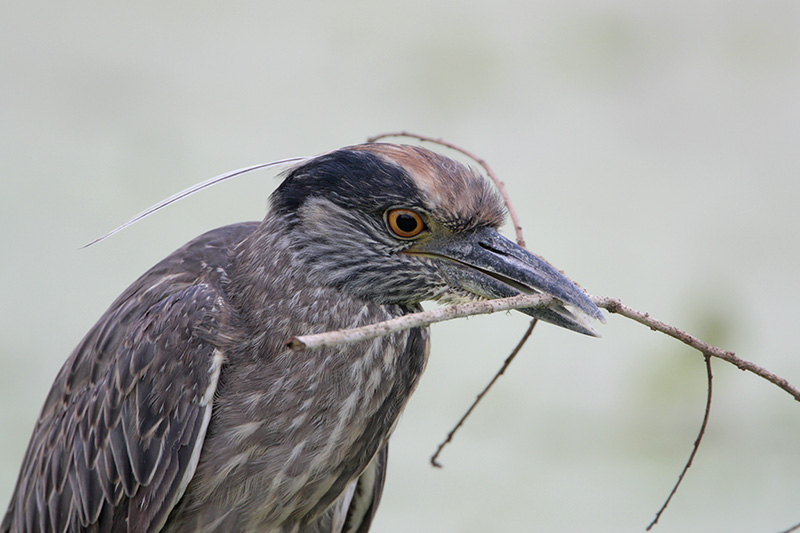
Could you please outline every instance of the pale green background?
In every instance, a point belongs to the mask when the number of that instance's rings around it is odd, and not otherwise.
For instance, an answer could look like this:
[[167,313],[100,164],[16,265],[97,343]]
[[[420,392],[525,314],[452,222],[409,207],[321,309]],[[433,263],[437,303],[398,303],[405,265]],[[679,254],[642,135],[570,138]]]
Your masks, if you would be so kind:
[[[456,141],[490,160],[517,200],[530,246],[595,294],[611,295],[738,352],[800,385],[797,333],[800,200],[800,3],[795,1],[557,2],[411,2],[136,2],[5,2],[0,19],[0,302],[0,507],[7,501],[35,418],[59,366],[106,307],[135,277],[186,240],[214,226],[262,217],[275,173],[254,174],[183,202],[89,250],[78,247],[176,190],[227,170],[278,158],[320,153],[386,130],[408,129]],[[642,531],[665,498],[690,450],[702,414],[705,386],[702,357],[623,318],[611,317],[596,340],[544,325],[442,457],[444,471],[430,468],[428,456],[508,353],[528,321],[518,314],[505,315],[434,326],[430,366],[394,437],[387,485],[375,532]],[[715,399],[708,434],[688,477],[656,531],[776,531],[800,522],[800,404],[759,378],[716,362]]]

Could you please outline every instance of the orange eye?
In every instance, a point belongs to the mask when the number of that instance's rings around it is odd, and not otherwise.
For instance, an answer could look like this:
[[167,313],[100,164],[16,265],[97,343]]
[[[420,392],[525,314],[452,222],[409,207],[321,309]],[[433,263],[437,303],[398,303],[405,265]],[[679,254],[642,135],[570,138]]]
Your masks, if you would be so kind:
[[425,228],[425,223],[419,214],[409,209],[398,208],[387,211],[387,222],[390,230],[398,237],[404,239],[410,239],[419,235]]

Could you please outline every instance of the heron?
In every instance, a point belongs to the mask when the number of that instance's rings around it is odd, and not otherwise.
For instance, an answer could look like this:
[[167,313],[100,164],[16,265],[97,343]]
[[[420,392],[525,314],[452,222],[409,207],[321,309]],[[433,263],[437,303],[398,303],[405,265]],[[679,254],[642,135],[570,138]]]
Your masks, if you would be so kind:
[[557,304],[521,312],[580,334],[595,335],[591,320],[603,317],[588,295],[555,267],[498,233],[507,210],[489,180],[466,165],[421,147],[383,143],[370,143],[338,149],[306,160],[287,171],[270,199],[270,207],[263,221],[238,223],[209,231],[175,251],[136,280],[110,306],[65,362],[48,394],[27,449],[1,532],[209,532],[213,531],[366,532],[373,521],[384,487],[389,439],[424,370],[430,349],[428,328],[420,327],[357,343],[302,352],[291,351],[285,344],[294,335],[356,327],[416,312],[424,301],[450,303],[534,293],[553,295]]

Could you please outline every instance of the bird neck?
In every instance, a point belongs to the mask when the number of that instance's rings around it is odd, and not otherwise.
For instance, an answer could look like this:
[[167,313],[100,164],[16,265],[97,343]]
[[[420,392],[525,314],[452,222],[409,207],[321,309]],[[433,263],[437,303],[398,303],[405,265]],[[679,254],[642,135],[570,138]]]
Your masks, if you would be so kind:
[[[353,327],[353,315],[334,312],[334,308],[343,306],[368,309],[381,308],[381,315],[398,316],[418,309],[417,305],[384,305],[331,282],[331,275],[316,262],[307,260],[307,251],[303,247],[304,237],[296,235],[299,231],[289,218],[270,213],[255,230],[239,243],[234,253],[228,275],[229,296],[242,318],[254,328],[273,327],[277,319],[282,323],[290,320],[295,331],[299,326],[321,331]],[[355,314],[363,319],[363,314]]]

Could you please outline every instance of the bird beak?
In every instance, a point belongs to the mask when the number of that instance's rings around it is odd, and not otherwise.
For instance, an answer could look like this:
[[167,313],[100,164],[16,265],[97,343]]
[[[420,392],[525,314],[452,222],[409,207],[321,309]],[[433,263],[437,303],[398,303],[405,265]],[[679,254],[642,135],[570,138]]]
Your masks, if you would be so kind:
[[460,235],[435,233],[429,238],[412,246],[406,253],[442,260],[440,266],[449,284],[482,298],[493,299],[525,294],[543,294],[555,297],[560,303],[548,307],[518,309],[525,314],[586,335],[600,336],[591,325],[592,318],[605,323],[605,317],[585,292],[559,271],[544,260],[504,237],[492,228],[484,227],[472,232]]

